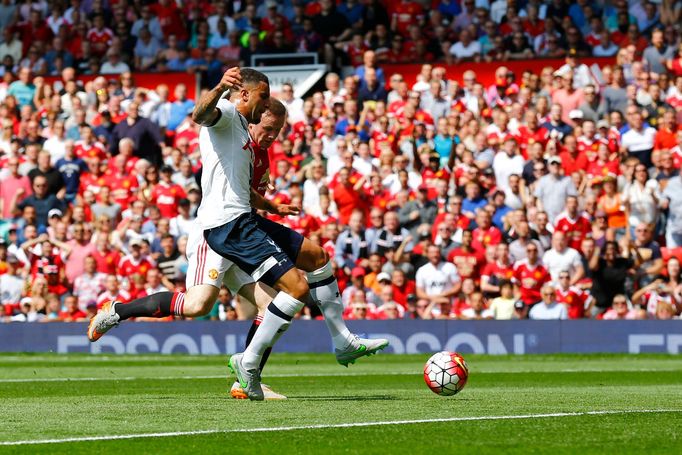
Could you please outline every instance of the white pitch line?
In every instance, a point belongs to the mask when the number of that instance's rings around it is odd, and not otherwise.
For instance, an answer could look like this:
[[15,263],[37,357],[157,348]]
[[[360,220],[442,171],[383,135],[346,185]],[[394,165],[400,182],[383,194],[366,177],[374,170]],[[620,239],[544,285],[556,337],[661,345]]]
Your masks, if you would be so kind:
[[44,444],[55,444],[77,442],[120,440],[147,438],[157,438],[214,434],[266,432],[281,432],[307,430],[379,426],[406,425],[429,423],[439,423],[477,421],[498,420],[535,419],[570,417],[628,414],[669,413],[681,413],[681,409],[664,409],[656,410],[648,409],[646,410],[604,410],[577,412],[493,416],[478,416],[407,420],[326,424],[277,427],[265,427],[246,429],[221,429],[150,433],[115,435],[78,437],[55,439],[12,441],[6,441],[0,442],[0,446],[10,446]]
[[[114,376],[104,377],[74,377],[52,378],[41,378],[37,377],[29,378],[6,378],[0,379],[0,384],[5,383],[62,382],[71,382],[78,381],[82,382],[101,381],[169,380],[218,379],[227,378],[227,375],[208,375],[147,377],[149,376],[126,376],[118,377]],[[374,372],[349,372],[347,373],[293,373],[267,374],[268,378],[337,377],[380,376],[421,376],[420,372],[390,372],[386,373]],[[516,374],[539,373],[570,373],[577,372],[586,373],[625,372],[667,372],[680,371],[680,369],[639,369],[617,370],[604,369],[598,370],[561,369],[548,371],[538,370],[492,371],[472,371],[476,374]]]

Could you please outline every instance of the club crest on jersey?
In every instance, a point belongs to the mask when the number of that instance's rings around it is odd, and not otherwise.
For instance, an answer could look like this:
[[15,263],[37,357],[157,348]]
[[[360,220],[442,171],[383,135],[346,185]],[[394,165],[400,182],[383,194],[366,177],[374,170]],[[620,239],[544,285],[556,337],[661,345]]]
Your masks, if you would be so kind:
[[213,280],[217,279],[218,275],[218,271],[215,269],[210,269],[208,272],[208,277],[212,280]]

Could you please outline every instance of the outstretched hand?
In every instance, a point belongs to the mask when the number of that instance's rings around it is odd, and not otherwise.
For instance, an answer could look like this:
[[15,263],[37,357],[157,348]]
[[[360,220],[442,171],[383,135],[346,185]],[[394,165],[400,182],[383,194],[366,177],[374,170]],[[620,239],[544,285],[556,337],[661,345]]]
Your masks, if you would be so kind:
[[299,206],[291,204],[278,204],[276,207],[277,215],[281,216],[296,215],[300,214],[301,210]]
[[242,85],[242,81],[240,69],[237,65],[236,67],[229,68],[223,75],[219,84],[220,89],[224,92],[228,90],[237,91],[241,89]]

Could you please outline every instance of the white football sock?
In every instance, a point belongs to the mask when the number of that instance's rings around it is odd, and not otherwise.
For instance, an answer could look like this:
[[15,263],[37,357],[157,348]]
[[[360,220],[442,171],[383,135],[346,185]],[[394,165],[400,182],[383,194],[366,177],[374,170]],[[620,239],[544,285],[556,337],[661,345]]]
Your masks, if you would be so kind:
[[263,353],[268,347],[272,346],[282,333],[286,331],[290,325],[293,318],[303,307],[304,303],[283,292],[279,292],[269,305],[263,316],[262,321],[255,334],[251,342],[245,351],[242,360],[242,364],[247,370],[259,368],[260,363]]
[[320,308],[336,349],[344,350],[352,342],[353,338],[342,317],[344,309],[337,281],[334,276],[331,262],[328,262],[326,265],[319,269],[307,274],[311,297]]

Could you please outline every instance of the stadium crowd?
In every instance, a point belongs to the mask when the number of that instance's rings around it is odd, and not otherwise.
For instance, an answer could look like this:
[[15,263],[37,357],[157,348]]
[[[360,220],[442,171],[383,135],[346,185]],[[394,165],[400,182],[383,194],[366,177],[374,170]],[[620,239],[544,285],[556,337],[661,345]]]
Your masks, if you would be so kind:
[[[301,100],[287,83],[278,95],[288,108],[288,123],[271,149],[271,200],[302,205],[303,214],[278,220],[322,245],[334,259],[348,319],[564,319],[676,319],[682,311],[682,57],[680,1],[446,1],[234,2],[176,1],[143,2],[0,0],[0,128],[0,321],[76,321],[89,319],[107,299],[126,301],[160,291],[184,289],[186,239],[201,200],[198,126],[188,117],[194,105],[185,85],[137,88],[134,71],[199,71],[203,87],[211,87],[229,65],[249,64],[251,54],[315,51],[331,66],[323,87]],[[564,66],[516,73],[499,64],[493,85],[483,85],[474,70],[455,81],[441,64],[537,58],[564,58]],[[223,288],[210,318],[228,320],[249,317],[239,301]],[[415,83],[382,68],[382,64],[423,62]],[[580,59],[588,56],[611,57],[607,64],[587,66]],[[79,73],[98,76],[83,85]],[[318,317],[314,308],[306,308],[304,317]]]

